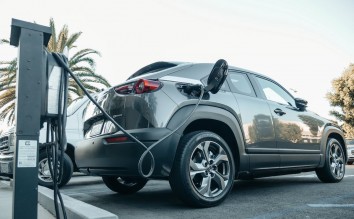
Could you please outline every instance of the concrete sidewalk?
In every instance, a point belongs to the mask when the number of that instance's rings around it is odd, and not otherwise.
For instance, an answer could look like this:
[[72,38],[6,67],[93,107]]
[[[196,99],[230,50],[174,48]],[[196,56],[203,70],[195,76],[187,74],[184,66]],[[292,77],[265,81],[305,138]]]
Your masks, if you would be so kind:
[[[72,198],[63,194],[60,196],[62,196],[64,203],[67,216],[68,219],[118,219],[118,216],[102,209],[96,207]],[[55,215],[53,192],[53,190],[40,186],[38,186],[38,219],[55,219],[54,213]],[[0,177],[0,219],[12,219],[13,190],[12,183],[10,180],[4,180],[4,178]],[[61,213],[60,218],[63,218]]]
[[[12,218],[12,214],[13,194],[13,188],[10,184],[10,181],[6,181],[0,178],[0,219],[10,219]],[[50,212],[45,209],[39,204],[38,205],[38,219],[54,219],[55,217]]]

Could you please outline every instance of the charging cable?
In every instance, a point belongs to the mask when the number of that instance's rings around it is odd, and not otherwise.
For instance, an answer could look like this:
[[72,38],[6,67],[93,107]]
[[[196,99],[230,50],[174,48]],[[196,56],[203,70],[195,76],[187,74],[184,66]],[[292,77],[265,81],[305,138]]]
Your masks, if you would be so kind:
[[[61,74],[61,79],[59,80],[64,83],[60,83],[59,91],[58,106],[58,114],[56,118],[48,118],[47,121],[46,143],[44,145],[46,149],[47,156],[49,169],[50,173],[53,183],[54,199],[54,203],[55,211],[57,218],[60,218],[59,204],[60,202],[61,211],[64,219],[68,219],[67,218],[66,212],[62,197],[59,190],[58,185],[62,180],[64,164],[64,155],[66,147],[67,142],[66,137],[66,131],[65,131],[67,115],[66,116],[68,85],[68,74]],[[66,57],[62,57],[63,62],[67,63]]]
[[[53,52],[53,55],[56,60],[70,75],[83,91],[88,98],[93,102],[106,118],[114,124],[116,128],[120,130],[132,140],[138,144],[145,149],[139,160],[138,167],[138,171],[142,178],[147,178],[152,175],[155,168],[155,162],[153,154],[151,152],[152,149],[167,138],[169,137],[182,127],[191,117],[199,105],[201,101],[206,90],[203,85],[195,85],[191,86],[191,89],[200,89],[200,95],[196,104],[192,111],[186,119],[177,127],[168,134],[159,140],[148,147],[143,143],[135,137],[128,132],[113,119],[95,100],[89,93],[85,88],[80,81],[70,69],[66,63],[61,55]],[[151,159],[151,164],[149,172],[146,175],[143,171],[142,163],[148,154]]]

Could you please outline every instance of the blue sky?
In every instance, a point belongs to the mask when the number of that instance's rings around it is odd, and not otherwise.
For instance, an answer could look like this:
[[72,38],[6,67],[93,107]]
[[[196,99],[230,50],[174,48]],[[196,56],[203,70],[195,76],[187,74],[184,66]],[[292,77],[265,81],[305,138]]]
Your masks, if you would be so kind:
[[[76,45],[80,48],[92,48],[101,52],[103,57],[97,58],[97,73],[104,75],[113,85],[122,82],[132,73],[143,66],[156,61],[164,60],[198,62],[214,62],[220,58],[226,59],[231,65],[252,70],[269,76],[287,87],[297,91],[295,95],[308,100],[310,109],[327,118],[330,107],[325,97],[326,93],[331,90],[331,80],[339,76],[347,65],[354,62],[354,1],[348,0],[335,1],[327,0],[246,0],[179,0],[171,1],[161,0],[139,1],[134,0],[126,1],[91,1],[77,0],[73,1],[63,0],[59,2],[40,0],[29,1],[9,0],[2,3],[2,11],[0,23],[0,38],[9,38],[11,18],[15,18],[28,21],[34,21],[47,26],[51,17],[55,19],[57,27],[67,24],[72,32],[82,31],[83,34]],[[6,60],[16,56],[16,49],[0,47],[0,60]]]

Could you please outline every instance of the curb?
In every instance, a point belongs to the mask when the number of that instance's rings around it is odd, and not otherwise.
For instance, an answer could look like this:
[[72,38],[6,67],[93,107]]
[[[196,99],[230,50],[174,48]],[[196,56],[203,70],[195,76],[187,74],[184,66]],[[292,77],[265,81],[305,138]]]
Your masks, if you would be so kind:
[[[98,208],[94,206],[72,198],[66,195],[61,194],[65,206],[67,217],[69,219],[118,219],[118,216],[111,213],[105,210]],[[54,201],[53,194],[53,190],[46,188],[47,187],[38,186],[38,202],[46,209],[54,215],[55,215]]]

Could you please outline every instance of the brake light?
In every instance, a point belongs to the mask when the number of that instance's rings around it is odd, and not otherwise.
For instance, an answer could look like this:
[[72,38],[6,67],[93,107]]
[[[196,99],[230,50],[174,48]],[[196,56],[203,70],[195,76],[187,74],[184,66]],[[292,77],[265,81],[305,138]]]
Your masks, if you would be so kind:
[[124,136],[119,136],[121,137],[117,137],[107,138],[105,139],[107,143],[113,143],[120,142],[124,142],[128,140],[128,137]]
[[159,89],[161,86],[162,85],[161,82],[157,81],[144,79],[139,79],[134,86],[134,90],[136,94],[139,94],[151,92]]
[[134,94],[132,93],[138,94],[147,93],[158,90],[162,85],[162,83],[158,81],[153,80],[141,79],[137,81],[138,82],[123,85],[115,88],[113,89],[119,94]]
[[128,84],[118,87],[115,88],[115,91],[120,94],[131,94],[133,90],[134,86],[134,83],[130,83],[132,84]]

